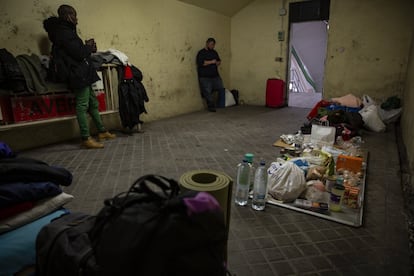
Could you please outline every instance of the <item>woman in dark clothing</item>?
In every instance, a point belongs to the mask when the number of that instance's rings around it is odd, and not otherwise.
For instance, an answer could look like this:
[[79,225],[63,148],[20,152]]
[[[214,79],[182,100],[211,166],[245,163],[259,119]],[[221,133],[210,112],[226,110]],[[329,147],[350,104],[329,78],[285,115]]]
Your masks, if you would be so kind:
[[[91,85],[99,79],[99,78],[90,60],[91,54],[97,50],[95,41],[92,39],[83,42],[76,32],[76,26],[78,22],[76,10],[72,7],[67,5],[61,5],[58,9],[58,17],[51,17],[42,22],[52,44],[52,52],[51,65],[56,79],[67,83],[69,88],[74,92],[76,101],[76,114],[82,140],[81,146],[92,149],[100,148],[104,148],[102,141],[115,138],[116,136],[107,131],[103,125],[98,109],[98,102]],[[87,113],[89,113],[99,132],[98,137],[98,142],[91,137],[88,122]]]

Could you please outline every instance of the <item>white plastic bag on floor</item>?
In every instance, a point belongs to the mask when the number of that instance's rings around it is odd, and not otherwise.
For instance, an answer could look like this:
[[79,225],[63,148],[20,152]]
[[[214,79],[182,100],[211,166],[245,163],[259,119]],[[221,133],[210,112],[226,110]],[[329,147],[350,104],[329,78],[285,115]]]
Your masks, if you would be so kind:
[[378,108],[378,113],[381,119],[384,123],[392,123],[397,121],[400,116],[402,112],[402,108],[393,109],[389,110],[385,110],[381,108]]
[[296,165],[292,162],[286,162],[280,166],[280,162],[274,166],[270,165],[276,170],[269,171],[268,184],[268,192],[271,196],[277,200],[280,200],[284,202],[291,202],[295,200],[306,188],[306,182],[303,170],[302,170]]
[[225,89],[225,107],[233,106],[237,104],[236,103],[235,99],[233,95],[230,91],[231,90]]
[[374,104],[367,106],[360,110],[359,112],[361,115],[363,120],[366,127],[371,130],[377,132],[381,132],[385,131],[386,127],[382,120],[381,119],[378,112],[378,107]]

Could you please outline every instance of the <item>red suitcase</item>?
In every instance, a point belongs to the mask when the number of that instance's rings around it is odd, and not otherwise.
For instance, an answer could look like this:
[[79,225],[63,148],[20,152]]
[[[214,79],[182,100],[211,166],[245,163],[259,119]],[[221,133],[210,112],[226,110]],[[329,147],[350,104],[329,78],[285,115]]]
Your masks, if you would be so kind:
[[284,92],[285,84],[283,80],[277,79],[269,79],[267,80],[266,91],[266,106],[269,107],[281,107],[285,105]]

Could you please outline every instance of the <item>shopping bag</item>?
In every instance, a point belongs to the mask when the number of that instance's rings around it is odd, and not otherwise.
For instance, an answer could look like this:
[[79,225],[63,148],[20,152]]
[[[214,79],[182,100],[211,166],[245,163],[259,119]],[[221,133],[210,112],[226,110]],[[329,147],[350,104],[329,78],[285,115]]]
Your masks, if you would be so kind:
[[268,192],[274,199],[279,200],[285,202],[291,202],[298,198],[298,197],[306,188],[306,182],[304,173],[302,169],[298,167],[295,163],[288,161],[280,165],[277,161],[272,163],[268,171]]
[[332,146],[335,142],[336,129],[337,128],[326,125],[321,125],[313,124],[312,126],[310,139],[311,143],[317,145],[321,146],[326,145]]

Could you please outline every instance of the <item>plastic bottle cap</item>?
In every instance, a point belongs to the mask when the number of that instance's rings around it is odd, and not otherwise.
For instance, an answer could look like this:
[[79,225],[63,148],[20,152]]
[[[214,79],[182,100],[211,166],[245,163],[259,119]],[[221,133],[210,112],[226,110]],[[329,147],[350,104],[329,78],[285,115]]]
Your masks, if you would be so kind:
[[245,157],[246,160],[251,163],[253,162],[254,154],[250,153],[246,153],[244,157]]

